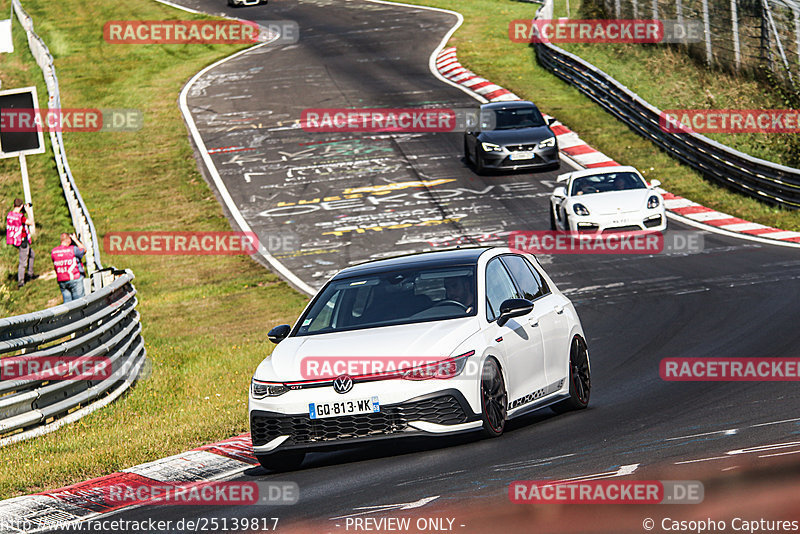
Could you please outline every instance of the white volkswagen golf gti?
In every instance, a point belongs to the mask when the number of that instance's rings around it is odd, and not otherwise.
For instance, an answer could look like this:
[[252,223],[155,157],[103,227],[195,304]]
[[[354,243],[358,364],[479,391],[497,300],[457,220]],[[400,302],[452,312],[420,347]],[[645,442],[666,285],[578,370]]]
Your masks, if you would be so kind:
[[507,420],[548,405],[558,412],[586,407],[589,401],[590,369],[586,339],[573,304],[557,288],[534,257],[505,248],[465,248],[446,251],[429,252],[366,263],[339,271],[313,298],[295,324],[276,326],[268,336],[278,346],[257,368],[250,388],[249,413],[254,451],[264,468],[285,470],[299,466],[309,449],[350,445],[368,440],[417,435],[439,435],[481,430],[488,436],[501,436]]
[[656,231],[663,231],[666,227],[665,206],[661,194],[654,189],[660,185],[659,180],[653,180],[650,186],[633,166],[614,166],[582,170],[559,175],[556,182],[562,185],[556,186],[552,194],[550,216],[551,230],[560,230],[590,232]]

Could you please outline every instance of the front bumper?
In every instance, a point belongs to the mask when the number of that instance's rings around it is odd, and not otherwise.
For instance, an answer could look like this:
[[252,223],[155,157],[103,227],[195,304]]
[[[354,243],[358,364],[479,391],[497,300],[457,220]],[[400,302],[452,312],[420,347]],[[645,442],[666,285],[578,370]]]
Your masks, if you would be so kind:
[[560,164],[558,146],[541,149],[533,149],[534,155],[533,159],[514,160],[511,156],[519,150],[511,149],[505,146],[502,152],[481,152],[484,165],[486,169],[507,170],[512,170],[533,168],[554,167]]
[[251,435],[255,453],[265,454],[276,450],[324,448],[347,446],[371,440],[424,435],[447,434],[469,431],[481,427],[480,414],[475,413],[461,391],[457,389],[447,389],[413,398],[400,403],[381,405],[381,412],[310,420],[309,413],[286,414],[262,410],[250,410]]
[[655,232],[665,230],[667,225],[665,214],[662,210],[661,212],[643,213],[639,212],[608,215],[600,215],[578,216],[574,214],[569,214],[569,230],[579,232],[620,232],[643,231]]

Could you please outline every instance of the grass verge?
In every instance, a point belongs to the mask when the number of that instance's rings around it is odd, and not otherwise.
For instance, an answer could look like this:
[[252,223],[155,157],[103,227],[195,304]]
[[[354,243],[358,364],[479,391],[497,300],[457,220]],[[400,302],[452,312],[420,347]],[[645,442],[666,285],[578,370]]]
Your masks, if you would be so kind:
[[[648,179],[659,179],[665,189],[715,209],[755,222],[788,230],[800,230],[800,212],[773,207],[710,182],[688,167],[680,164],[647,140],[639,136],[576,90],[547,71],[537,63],[533,49],[526,45],[511,42],[508,35],[509,22],[516,19],[532,19],[538,4],[509,0],[402,0],[406,3],[444,8],[460,12],[465,18],[464,24],[452,37],[449,44],[458,47],[459,62],[474,72],[538,104],[542,110],[556,117],[592,146],[620,163],[636,166]],[[598,66],[662,109],[700,107],[785,108],[776,95],[759,84],[698,68],[691,60],[668,48],[634,45],[573,45],[566,48]],[[776,134],[762,136],[742,137],[744,143],[739,148],[759,157],[773,156],[780,162],[779,150],[784,141]],[[556,0],[556,16],[566,15],[566,0]],[[770,151],[762,147],[764,136],[770,139]],[[576,0],[571,0],[572,14],[576,18]]]
[[[0,464],[15,468],[0,470],[0,499],[53,488],[173,454],[247,431],[247,389],[256,364],[272,349],[265,332],[271,325],[293,321],[307,299],[246,256],[103,256],[104,264],[134,270],[145,342],[153,373],[117,402],[55,433],[0,449]],[[113,231],[146,230],[230,230],[221,208],[199,172],[177,102],[180,89],[189,78],[205,66],[244,47],[229,45],[110,45],[103,41],[102,31],[105,20],[202,19],[148,0],[96,3],[90,10],[79,0],[52,2],[28,0],[23,3],[55,58],[64,108],[136,108],[144,111],[145,127],[137,133],[67,133],[64,138],[73,173],[100,235]],[[49,251],[56,243],[58,232],[70,224],[51,154],[29,157],[34,203],[40,229],[37,270],[52,270]],[[30,56],[20,25],[14,25],[16,53],[0,56],[3,88],[37,83],[41,102],[45,91],[38,68]],[[36,280],[4,300],[4,313],[19,313],[61,302],[55,280]],[[16,160],[6,160],[0,168],[3,204],[9,204],[20,188]],[[16,257],[3,250],[3,265],[16,272]],[[0,2],[8,10],[9,1]]]

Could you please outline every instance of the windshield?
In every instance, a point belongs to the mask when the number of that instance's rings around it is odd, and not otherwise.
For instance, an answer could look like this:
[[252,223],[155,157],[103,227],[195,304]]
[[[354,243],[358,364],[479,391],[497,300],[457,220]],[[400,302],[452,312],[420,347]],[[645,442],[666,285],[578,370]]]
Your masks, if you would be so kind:
[[301,319],[300,325],[295,335],[300,336],[376,327],[458,318],[476,315],[476,286],[475,265],[441,268],[424,268],[392,271],[334,281],[325,287]]
[[[545,121],[537,107],[526,107],[524,108],[501,109],[482,111],[482,129],[487,130],[506,130],[545,126]],[[488,120],[484,117],[487,113],[494,114],[493,123]],[[491,127],[492,123],[495,127]]]
[[617,173],[610,173],[580,177],[573,180],[570,194],[573,196],[598,193],[618,191],[638,189],[644,189],[647,187],[643,180],[635,173],[631,172],[621,172]]

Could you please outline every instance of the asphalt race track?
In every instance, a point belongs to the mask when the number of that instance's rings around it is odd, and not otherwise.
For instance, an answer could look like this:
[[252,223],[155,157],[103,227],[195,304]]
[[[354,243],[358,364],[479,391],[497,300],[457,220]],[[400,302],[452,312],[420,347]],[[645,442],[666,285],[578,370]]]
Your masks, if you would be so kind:
[[[719,456],[730,450],[798,440],[800,393],[793,382],[662,382],[658,362],[665,357],[796,357],[799,344],[800,250],[705,233],[702,251],[641,255],[559,255],[540,258],[551,275],[573,300],[586,330],[592,363],[592,397],[590,409],[557,417],[546,409],[514,422],[499,440],[466,437],[373,444],[346,451],[310,454],[299,472],[275,474],[253,467],[240,480],[293,480],[300,485],[301,505],[284,507],[144,507],[113,514],[115,518],[134,520],[194,517],[280,517],[280,531],[301,520],[322,520],[330,532],[343,531],[343,517],[370,513],[369,507],[415,502],[422,514],[427,502],[456,503],[469,496],[504,500],[512,480],[572,477],[686,461]],[[222,0],[184,0],[184,6],[254,20],[294,20],[300,25],[299,43],[264,45],[208,71],[190,88],[188,104],[219,174],[245,220],[283,265],[315,289],[341,267],[363,260],[464,242],[507,243],[505,231],[548,229],[548,198],[556,172],[478,176],[463,162],[461,134],[413,134],[391,135],[306,133],[289,125],[307,108],[448,106],[466,107],[478,104],[469,95],[437,79],[428,69],[429,57],[457,19],[446,13],[354,0],[274,0],[267,6],[228,9]],[[686,480],[692,477],[693,463],[675,465]],[[670,220],[669,234],[695,230]],[[295,251],[276,245],[288,235]],[[379,230],[381,223],[403,227]]]

